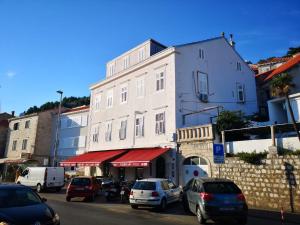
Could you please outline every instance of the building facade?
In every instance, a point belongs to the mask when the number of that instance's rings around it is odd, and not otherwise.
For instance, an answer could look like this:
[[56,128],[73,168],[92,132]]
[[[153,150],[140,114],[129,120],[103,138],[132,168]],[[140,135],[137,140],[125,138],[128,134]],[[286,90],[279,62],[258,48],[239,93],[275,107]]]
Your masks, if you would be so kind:
[[61,114],[60,119],[60,126],[56,130],[57,122],[57,114],[53,115],[52,124],[53,129],[52,130],[52,142],[51,147],[52,145],[52,158],[55,149],[56,131],[58,132],[58,146],[56,154],[56,160],[59,164],[59,162],[73,156],[82,154],[86,152],[87,142],[88,124],[89,110],[89,106],[81,106],[76,108],[70,109]]
[[[177,180],[177,162],[178,152],[176,140],[176,129],[188,126],[211,123],[221,109],[234,110],[240,110],[247,114],[255,113],[257,109],[254,74],[235,49],[223,36],[211,39],[188,44],[166,47],[153,40],[147,41],[107,63],[106,79],[91,86],[91,101],[89,125],[88,152],[109,151],[124,149],[125,153],[118,158],[107,164],[98,165],[94,168],[86,166],[86,173],[100,175],[109,168],[109,173],[118,177],[122,176],[126,179],[134,179],[140,176],[145,177],[164,177]],[[133,152],[140,150],[158,153],[158,148],[162,152],[143,166],[139,163],[136,167],[128,161],[135,161],[137,157]],[[145,154],[145,160],[149,157]]]

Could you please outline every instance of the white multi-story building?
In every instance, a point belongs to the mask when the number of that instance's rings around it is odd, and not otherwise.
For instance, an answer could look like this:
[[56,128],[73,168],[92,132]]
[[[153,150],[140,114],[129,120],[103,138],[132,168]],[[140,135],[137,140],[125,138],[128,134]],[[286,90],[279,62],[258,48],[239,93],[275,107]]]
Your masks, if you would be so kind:
[[107,63],[106,79],[91,86],[91,101],[89,127],[88,151],[100,151],[104,152],[123,149],[107,163],[107,158],[100,164],[94,164],[97,168],[87,167],[86,173],[98,174],[102,172],[129,179],[142,176],[147,177],[166,177],[176,180],[176,129],[187,126],[211,123],[221,107],[228,110],[240,110],[247,114],[251,114],[257,111],[256,93],[254,75],[252,71],[229,42],[223,37],[211,39],[182,45],[167,47],[151,39],[141,44]]
[[68,110],[61,114],[60,119],[60,126],[58,127],[58,131],[56,131],[57,115],[53,116],[52,122],[53,126],[52,133],[52,157],[54,152],[55,146],[56,136],[56,132],[58,132],[58,145],[56,155],[56,161],[59,162],[63,160],[67,159],[72,156],[80,155],[86,152],[87,142],[88,126],[88,122],[89,106],[82,106]]

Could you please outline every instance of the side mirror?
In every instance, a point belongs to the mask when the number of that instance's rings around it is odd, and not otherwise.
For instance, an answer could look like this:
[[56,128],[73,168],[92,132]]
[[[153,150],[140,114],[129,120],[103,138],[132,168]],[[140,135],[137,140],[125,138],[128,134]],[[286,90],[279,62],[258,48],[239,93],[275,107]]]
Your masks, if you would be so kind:
[[47,199],[45,198],[41,198],[42,202],[47,202]]

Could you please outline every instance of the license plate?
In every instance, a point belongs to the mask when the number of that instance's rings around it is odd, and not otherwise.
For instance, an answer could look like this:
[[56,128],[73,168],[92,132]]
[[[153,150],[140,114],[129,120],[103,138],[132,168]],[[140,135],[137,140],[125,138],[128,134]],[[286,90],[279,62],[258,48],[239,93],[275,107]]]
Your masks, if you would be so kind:
[[120,193],[121,195],[125,195],[123,194],[126,192],[122,191]]
[[84,188],[77,188],[74,190],[84,190]]
[[141,203],[146,203],[148,201],[142,200],[136,200],[136,202]]
[[221,211],[230,211],[234,210],[234,208],[220,208]]

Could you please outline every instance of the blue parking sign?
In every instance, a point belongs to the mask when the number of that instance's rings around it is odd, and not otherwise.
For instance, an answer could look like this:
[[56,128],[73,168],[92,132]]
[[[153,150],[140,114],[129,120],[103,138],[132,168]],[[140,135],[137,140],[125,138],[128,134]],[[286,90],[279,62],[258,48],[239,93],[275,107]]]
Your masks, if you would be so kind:
[[217,164],[221,164],[225,163],[224,151],[224,147],[223,144],[213,144],[213,153],[214,163]]

